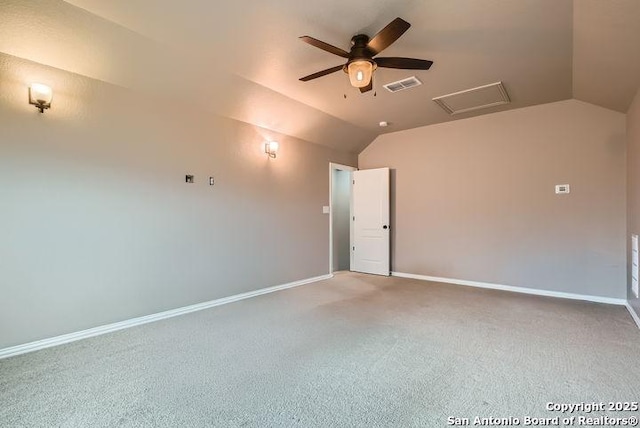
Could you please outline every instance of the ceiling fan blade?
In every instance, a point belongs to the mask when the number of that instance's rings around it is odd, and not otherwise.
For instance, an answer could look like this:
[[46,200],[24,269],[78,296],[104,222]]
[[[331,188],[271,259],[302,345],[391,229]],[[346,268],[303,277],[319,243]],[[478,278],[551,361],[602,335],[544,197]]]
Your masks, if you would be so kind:
[[328,69],[317,72],[299,79],[301,81],[307,81],[315,79],[335,72],[343,69],[344,65],[340,65]]
[[398,17],[395,19],[379,32],[368,42],[367,47],[370,52],[374,55],[376,55],[392,44],[410,28],[411,24]]
[[365,93],[372,90],[373,88],[373,78],[371,78],[369,85],[365,87],[359,88],[359,89],[361,93]]
[[305,42],[311,45],[333,54],[340,56],[344,58],[349,58],[349,53],[341,49],[329,44],[311,37],[309,36],[301,36],[300,39]]
[[430,68],[434,61],[410,58],[394,57],[382,57],[380,58],[375,58],[374,60],[379,67],[388,68],[404,69],[427,70]]

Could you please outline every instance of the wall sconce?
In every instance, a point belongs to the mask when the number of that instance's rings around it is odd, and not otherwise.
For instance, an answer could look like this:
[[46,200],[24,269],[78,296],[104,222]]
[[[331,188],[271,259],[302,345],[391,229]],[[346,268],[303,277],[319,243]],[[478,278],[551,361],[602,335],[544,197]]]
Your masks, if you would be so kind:
[[274,141],[270,141],[270,142],[265,143],[265,153],[271,158],[276,158],[277,152],[279,147],[279,143]]
[[35,83],[30,86],[29,91],[29,104],[35,105],[39,109],[42,114],[45,109],[49,109],[51,107],[52,95],[52,89],[44,84]]

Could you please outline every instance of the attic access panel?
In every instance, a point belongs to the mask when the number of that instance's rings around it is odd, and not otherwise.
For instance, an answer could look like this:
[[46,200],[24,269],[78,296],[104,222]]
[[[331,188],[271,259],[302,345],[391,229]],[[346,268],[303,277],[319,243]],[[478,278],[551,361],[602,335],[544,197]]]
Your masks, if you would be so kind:
[[435,102],[449,114],[453,115],[481,109],[510,103],[510,99],[501,81],[490,84],[436,97],[432,99]]

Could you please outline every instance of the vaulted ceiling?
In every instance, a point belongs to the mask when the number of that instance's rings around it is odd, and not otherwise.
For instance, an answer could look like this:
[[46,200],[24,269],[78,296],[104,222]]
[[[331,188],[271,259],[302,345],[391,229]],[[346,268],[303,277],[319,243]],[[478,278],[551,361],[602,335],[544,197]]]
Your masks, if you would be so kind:
[[[317,2],[250,0],[239,2],[215,2],[203,0],[0,0],[0,52],[76,73],[158,97],[193,101],[211,112],[313,142],[352,152],[359,152],[379,134],[518,107],[575,98],[625,113],[640,83],[640,0],[325,0]],[[363,94],[348,85],[348,78],[342,71],[310,82],[300,82],[297,78],[339,64],[344,60],[301,42],[298,37],[307,34],[348,51],[350,38],[357,33],[374,34],[397,16],[413,24],[409,31],[384,52],[384,56],[403,56],[434,60],[434,66],[428,71],[378,69],[375,74],[375,91]],[[432,101],[433,97],[502,80],[513,102],[508,105],[450,117]],[[380,85],[414,75],[424,83],[420,87],[391,94]],[[390,127],[380,128],[378,122],[389,121]]]

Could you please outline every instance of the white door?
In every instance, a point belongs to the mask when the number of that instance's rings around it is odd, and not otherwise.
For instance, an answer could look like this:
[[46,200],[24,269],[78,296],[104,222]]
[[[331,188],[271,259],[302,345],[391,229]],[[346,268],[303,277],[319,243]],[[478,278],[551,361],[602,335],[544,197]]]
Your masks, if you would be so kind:
[[353,171],[353,243],[352,247],[353,255],[352,271],[389,276],[390,272],[389,187],[389,168]]

